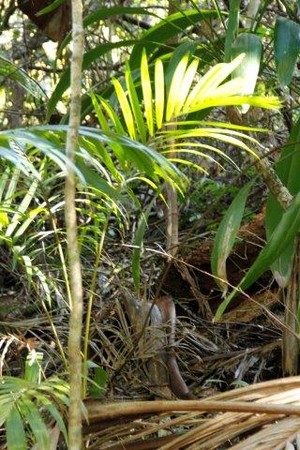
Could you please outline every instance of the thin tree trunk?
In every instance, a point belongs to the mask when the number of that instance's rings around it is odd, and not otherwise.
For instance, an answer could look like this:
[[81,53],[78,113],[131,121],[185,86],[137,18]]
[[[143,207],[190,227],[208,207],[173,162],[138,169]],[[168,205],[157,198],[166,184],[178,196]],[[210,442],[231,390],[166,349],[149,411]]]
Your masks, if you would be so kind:
[[[81,346],[83,303],[83,294],[80,255],[78,243],[77,224],[77,220],[75,204],[76,186],[76,180],[75,175],[72,169],[68,168],[65,186],[65,214],[67,238],[67,245],[70,293],[71,297],[70,302],[71,309],[69,329],[69,339],[68,343],[69,363],[70,398],[68,435],[69,433],[69,450],[80,450],[82,445],[81,409],[82,391],[81,387],[82,383],[82,369]],[[66,147],[66,154],[73,162],[75,159],[75,152],[78,142],[78,132],[80,124],[81,106],[81,83],[82,63],[84,47],[84,41],[82,17],[82,4],[81,0],[72,0],[72,29],[73,47],[71,63],[71,92],[70,115]]]
[[[177,256],[179,243],[178,236],[179,223],[178,208],[178,199],[177,192],[175,188],[168,183],[166,188],[167,206],[166,229],[166,250],[172,258]],[[179,10],[181,1],[176,0],[170,0],[168,7],[168,15],[174,14]],[[169,154],[168,158],[176,158],[177,154],[175,147],[171,154]],[[170,44],[176,44],[177,40],[177,36],[175,36],[167,42]],[[176,125],[173,125],[167,128],[176,130]],[[172,147],[173,142],[171,137],[169,143]]]

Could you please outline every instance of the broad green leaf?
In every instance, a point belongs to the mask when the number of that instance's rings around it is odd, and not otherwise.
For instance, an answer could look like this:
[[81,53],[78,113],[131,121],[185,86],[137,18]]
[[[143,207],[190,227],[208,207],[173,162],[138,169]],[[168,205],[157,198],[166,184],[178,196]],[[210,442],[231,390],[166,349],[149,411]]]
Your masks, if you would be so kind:
[[[299,118],[292,130],[287,143],[283,148],[280,159],[276,166],[276,172],[283,183],[292,195],[296,195],[300,190],[300,120]],[[280,287],[285,287],[289,280],[293,265],[294,256],[296,248],[295,242],[291,241],[284,251],[271,267],[274,276]],[[266,231],[267,238],[268,240],[276,227],[282,216],[283,210],[272,194],[269,194],[266,210]]]
[[221,222],[215,237],[211,258],[212,273],[216,278],[215,280],[222,291],[224,297],[226,294],[228,289],[226,263],[231,252],[244,214],[245,204],[249,194],[249,192],[253,184],[253,181],[249,181],[239,192],[234,199],[224,216]]
[[[194,41],[186,40],[182,42],[172,51],[170,60],[167,67],[165,71],[166,72],[165,77],[165,82],[166,86],[170,86],[171,81],[174,73],[177,67],[181,60],[181,59],[185,57],[185,55],[194,55],[196,51],[199,47],[199,44]],[[199,58],[195,58],[193,59],[197,59]]]
[[61,432],[63,433],[66,444],[68,442],[68,438],[67,431],[63,418],[62,414],[56,407],[54,402],[47,397],[43,395],[42,395],[38,392],[36,397],[39,403],[40,403],[45,406],[51,416],[53,417],[57,424]]
[[108,377],[107,373],[103,368],[91,361],[88,361],[88,368],[93,370],[93,377],[89,379],[90,383],[89,392],[92,398],[102,398],[103,396],[103,392],[106,386],[108,379]]
[[33,348],[28,354],[26,358],[25,365],[24,379],[31,382],[37,383],[39,384],[41,380],[41,365],[43,358],[43,353],[41,352],[36,352]]
[[152,136],[154,135],[154,131],[153,108],[152,101],[153,99],[152,90],[148,64],[147,60],[147,56],[145,50],[143,53],[141,63],[141,80],[143,96],[145,113],[146,120],[148,128],[149,135]]
[[225,62],[229,62],[231,59],[231,49],[239,28],[239,13],[241,0],[231,0],[229,4],[230,5],[229,14],[228,24],[226,32],[225,45]]
[[50,449],[50,438],[49,431],[44,422],[42,418],[41,413],[32,400],[24,396],[24,397],[20,399],[18,403],[19,409],[23,418],[28,424],[31,430],[36,442],[41,449],[45,450]]
[[[259,71],[262,51],[262,45],[258,36],[250,33],[242,33],[237,37],[233,43],[231,51],[231,56],[234,60],[239,54],[244,54],[245,56],[242,62],[235,70],[232,74],[232,77],[240,77],[243,81],[244,86],[240,94],[245,95],[252,95],[255,89],[257,79]],[[247,112],[250,106],[248,105],[242,105],[241,109],[243,113]]]
[[27,450],[27,445],[24,427],[24,424],[21,417],[17,407],[13,407],[5,422],[6,440],[8,450]]
[[86,183],[103,194],[107,196],[112,200],[117,201],[121,199],[121,196],[119,192],[102,177],[96,172],[88,167],[84,162],[78,161],[77,166],[81,171],[85,179]]
[[290,20],[283,17],[278,17],[276,21],[274,33],[274,50],[277,75],[280,83],[282,87],[289,85],[292,79],[296,64],[296,62],[300,49],[300,25]]
[[262,249],[257,258],[239,284],[225,299],[218,308],[215,316],[215,320],[219,320],[227,307],[231,301],[239,291],[247,289],[265,272],[266,272],[291,242],[293,242],[300,229],[300,192],[294,199],[288,209],[284,212],[280,221],[274,230],[263,249]]

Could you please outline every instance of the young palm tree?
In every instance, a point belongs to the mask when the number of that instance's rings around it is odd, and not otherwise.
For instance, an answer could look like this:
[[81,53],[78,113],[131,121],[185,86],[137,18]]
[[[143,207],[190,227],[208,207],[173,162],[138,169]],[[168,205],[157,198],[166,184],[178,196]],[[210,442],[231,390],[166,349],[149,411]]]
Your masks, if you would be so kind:
[[[113,79],[116,100],[115,109],[108,100],[100,96],[92,96],[94,107],[97,114],[100,126],[104,130],[113,130],[120,136],[127,136],[156,150],[173,162],[189,165],[194,165],[185,155],[199,155],[203,158],[213,159],[210,155],[212,151],[228,160],[228,156],[213,145],[215,141],[221,141],[238,147],[255,157],[255,151],[251,148],[260,144],[251,137],[243,133],[247,128],[226,123],[212,122],[192,119],[192,114],[201,112],[205,116],[204,111],[215,107],[236,105],[241,106],[246,104],[266,108],[277,108],[280,104],[276,97],[247,96],[241,94],[245,91],[247,79],[240,77],[236,77],[232,74],[242,63],[243,53],[229,63],[218,64],[210,69],[203,77],[198,74],[199,59],[186,54],[179,59],[175,52],[168,66],[162,59],[157,59],[150,67],[145,50],[141,59],[140,72],[132,71],[128,64],[123,80]],[[177,195],[171,188],[167,201],[170,212],[167,216],[167,250],[174,257],[178,246],[178,219],[176,212]],[[201,167],[197,168],[204,171]]]

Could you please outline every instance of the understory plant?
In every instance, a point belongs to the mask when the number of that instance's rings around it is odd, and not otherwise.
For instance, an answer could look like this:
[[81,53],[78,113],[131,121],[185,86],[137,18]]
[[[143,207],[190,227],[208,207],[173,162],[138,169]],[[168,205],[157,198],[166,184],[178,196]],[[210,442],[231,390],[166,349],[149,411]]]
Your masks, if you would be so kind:
[[[99,95],[92,94],[92,99],[101,129],[114,131],[120,136],[128,136],[132,139],[155,149],[173,163],[189,166],[207,174],[204,168],[193,161],[194,156],[219,164],[214,155],[229,162],[238,170],[233,160],[222,150],[216,146],[216,142],[232,145],[258,159],[255,148],[259,147],[258,141],[244,131],[258,131],[258,129],[221,122],[203,120],[211,109],[222,106],[241,106],[246,104],[264,108],[278,108],[279,102],[276,97],[252,96],[244,95],[248,81],[245,77],[235,76],[236,71],[243,63],[245,55],[242,53],[231,62],[218,64],[202,76],[198,72],[199,59],[186,52],[183,44],[168,58],[159,58],[149,64],[145,50],[142,55],[140,71],[132,70],[128,64],[123,79],[112,79],[115,91],[109,100]],[[178,231],[177,196],[172,188],[167,197],[167,222],[166,229],[167,241],[166,248],[175,257],[178,244]],[[139,257],[134,259],[133,271],[136,288],[139,289]],[[140,226],[144,227],[143,218]],[[231,74],[233,79],[227,79]],[[143,233],[139,233],[140,239]]]

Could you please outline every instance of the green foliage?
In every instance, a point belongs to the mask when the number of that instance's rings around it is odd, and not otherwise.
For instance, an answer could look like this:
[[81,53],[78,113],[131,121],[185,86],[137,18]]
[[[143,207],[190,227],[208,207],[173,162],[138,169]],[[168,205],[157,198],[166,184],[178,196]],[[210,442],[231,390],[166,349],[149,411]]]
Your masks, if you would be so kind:
[[9,450],[27,450],[34,442],[42,449],[46,450],[51,448],[51,420],[54,420],[67,443],[67,433],[63,418],[64,410],[69,404],[69,388],[65,382],[56,377],[49,378],[41,383],[34,381],[12,377],[6,376],[1,378],[0,391],[0,426],[4,425],[6,432],[7,445]]
[[[243,33],[238,35],[233,44],[231,50],[231,57],[234,58],[241,54],[245,54],[243,61],[235,71],[233,76],[240,77],[244,80],[244,87],[241,93],[245,95],[252,95],[254,92],[260,67],[262,52],[262,46],[260,38],[257,35],[249,33]],[[241,105],[242,112],[245,113],[249,110],[249,105]]]
[[[299,118],[292,130],[288,141],[282,150],[281,156],[276,166],[276,172],[283,183],[292,195],[298,194],[300,190],[300,179],[299,175],[300,167],[299,147],[300,133],[300,120]],[[271,269],[276,280],[281,287],[285,287],[289,281],[293,265],[296,248],[296,243],[292,240],[284,250],[278,259],[272,264]],[[266,230],[267,238],[269,239],[274,231],[274,230],[281,219],[283,214],[283,210],[274,196],[270,194],[267,202],[266,215]]]
[[243,217],[246,201],[254,181],[250,181],[244,186],[236,196],[224,216],[218,229],[214,242],[211,259],[212,274],[216,277],[216,282],[222,291],[224,297],[226,294],[228,289],[228,285],[226,267],[226,262],[231,252]]
[[[237,69],[243,60],[243,54],[239,56],[229,64],[219,64],[209,70],[204,76],[197,79],[198,59],[193,57],[190,61],[189,54],[183,54],[180,59],[176,59],[176,65],[171,60],[166,70],[162,59],[155,59],[153,71],[144,52],[141,59],[140,78],[134,82],[135,74],[127,64],[123,85],[117,78],[112,80],[118,102],[118,109],[102,97],[92,95],[92,100],[101,128],[106,131],[112,128],[120,136],[128,136],[132,139],[160,150],[162,154],[169,156],[170,161],[175,162],[189,166],[196,167],[194,163],[188,160],[185,156],[196,155],[213,160],[207,150],[228,159],[225,153],[219,150],[214,146],[204,143],[203,139],[221,141],[234,145],[254,155],[256,154],[244,141],[249,141],[251,145],[256,145],[257,141],[241,132],[244,128],[222,123],[192,121],[188,119],[189,114],[220,105],[240,105],[245,102],[267,108],[273,108],[280,105],[276,97],[248,97],[244,95],[239,95],[244,88],[244,80],[238,77],[226,82],[227,77]],[[139,261],[138,250],[134,250],[133,269],[135,285],[139,288]],[[142,234],[145,230],[144,218],[142,219],[135,238],[141,243]],[[115,145],[115,154],[121,153],[121,149]]]
[[282,87],[289,85],[292,79],[295,70],[296,62],[300,49],[300,25],[288,19],[282,17],[278,17],[276,23],[274,33],[274,42],[275,60],[278,78]]
[[218,308],[215,316],[215,320],[219,320],[227,307],[231,301],[239,291],[247,289],[274,263],[290,243],[294,241],[297,234],[300,228],[300,194],[297,194],[294,199],[290,207],[285,211],[265,246],[261,251],[257,258],[239,284],[225,299]]

